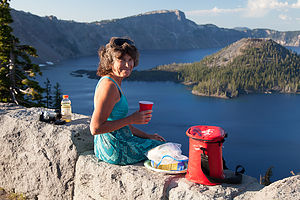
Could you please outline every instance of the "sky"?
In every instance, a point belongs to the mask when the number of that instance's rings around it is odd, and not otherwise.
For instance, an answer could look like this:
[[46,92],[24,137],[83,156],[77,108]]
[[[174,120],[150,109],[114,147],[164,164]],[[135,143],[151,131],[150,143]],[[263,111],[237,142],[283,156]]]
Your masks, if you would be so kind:
[[184,12],[187,18],[198,24],[213,24],[223,28],[246,27],[251,29],[258,28],[266,28],[281,31],[300,31],[300,0],[126,0],[128,1],[120,0],[10,0],[10,6],[15,9],[31,13],[40,16],[48,16],[53,15],[62,20],[73,20],[79,22],[90,22],[97,21],[120,18],[136,15],[151,11],[160,10],[173,10],[177,9]]

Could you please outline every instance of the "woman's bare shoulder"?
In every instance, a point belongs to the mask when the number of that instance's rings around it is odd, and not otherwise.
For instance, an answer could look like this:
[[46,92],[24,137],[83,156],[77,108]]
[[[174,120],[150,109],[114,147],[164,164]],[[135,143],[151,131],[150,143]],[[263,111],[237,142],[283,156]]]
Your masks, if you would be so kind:
[[111,80],[107,78],[106,78],[102,80],[101,81],[98,86],[96,90],[96,99],[97,97],[99,98],[100,96],[113,97],[117,99],[118,99],[119,95],[118,89],[115,83]]

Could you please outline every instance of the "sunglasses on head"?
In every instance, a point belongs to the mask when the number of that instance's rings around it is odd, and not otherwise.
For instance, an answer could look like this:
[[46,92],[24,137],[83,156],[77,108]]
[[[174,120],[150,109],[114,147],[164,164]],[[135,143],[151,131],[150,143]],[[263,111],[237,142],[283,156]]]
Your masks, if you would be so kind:
[[128,43],[130,45],[134,45],[134,42],[128,39],[122,38],[118,38],[114,40],[113,43],[114,44],[118,46],[122,46],[124,43]]

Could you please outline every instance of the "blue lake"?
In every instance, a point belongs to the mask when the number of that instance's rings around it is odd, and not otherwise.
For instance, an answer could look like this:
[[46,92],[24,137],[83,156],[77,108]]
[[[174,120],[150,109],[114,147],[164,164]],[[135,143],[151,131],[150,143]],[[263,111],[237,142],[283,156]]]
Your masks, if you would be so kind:
[[[122,85],[123,90],[128,100],[130,114],[138,110],[138,100],[149,100],[154,102],[152,121],[147,125],[137,126],[148,133],[159,133],[169,141],[180,143],[184,154],[188,156],[188,138],[185,133],[188,128],[195,125],[212,125],[222,127],[229,135],[224,144],[223,155],[229,168],[233,169],[238,163],[246,167],[246,174],[258,178],[260,174],[263,175],[270,166],[274,166],[272,181],[278,180],[291,175],[290,171],[300,172],[300,95],[282,94],[253,94],[228,100],[208,97],[195,96],[183,85],[170,82],[132,82],[124,81]],[[86,77],[73,77],[69,73],[79,69],[96,70],[98,62],[96,54],[95,56],[79,58],[65,61],[55,65],[42,67],[43,77],[39,78],[42,83],[47,77],[54,84],[59,81],[64,94],[70,95],[73,112],[87,115],[91,115],[93,110],[93,100],[94,90],[97,80],[93,80]],[[154,67],[158,65],[176,62],[183,63],[199,61],[205,56],[215,52],[220,49],[196,49],[198,50],[172,51],[168,50],[150,51],[141,51],[140,64],[136,69],[140,70]],[[300,52],[300,48],[292,47],[294,51]]]

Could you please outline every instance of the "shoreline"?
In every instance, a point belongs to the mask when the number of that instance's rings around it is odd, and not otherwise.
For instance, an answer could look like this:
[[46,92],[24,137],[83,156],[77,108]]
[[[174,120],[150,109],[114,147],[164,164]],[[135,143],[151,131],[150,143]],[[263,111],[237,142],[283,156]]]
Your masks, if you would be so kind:
[[[164,82],[169,81],[187,86],[191,91],[192,95],[211,97],[225,99],[229,99],[236,98],[241,95],[235,97],[229,97],[225,95],[219,95],[213,94],[209,95],[204,93],[199,92],[191,87],[197,84],[197,82],[193,82],[189,81],[190,82],[182,81],[178,80],[176,72],[154,71],[148,70],[150,71],[133,71],[133,75],[128,78],[124,79],[124,81],[138,81],[151,82],[155,82],[159,81]],[[78,78],[85,76],[90,79],[99,79],[100,77],[96,75],[96,71],[92,70],[86,70],[82,69],[84,70],[78,70],[70,72],[71,76],[76,77],[80,77]],[[253,93],[264,94],[273,94],[277,93],[286,94],[300,94],[300,91],[294,92],[284,92],[279,90],[273,89],[271,89],[267,90],[267,89],[263,91],[252,91],[248,90],[243,93],[242,95],[253,94]]]
[[216,98],[227,99],[232,99],[230,98],[225,95],[217,95],[215,94],[209,95],[202,93],[199,92],[195,90],[192,90],[191,93],[198,96],[212,97]]

